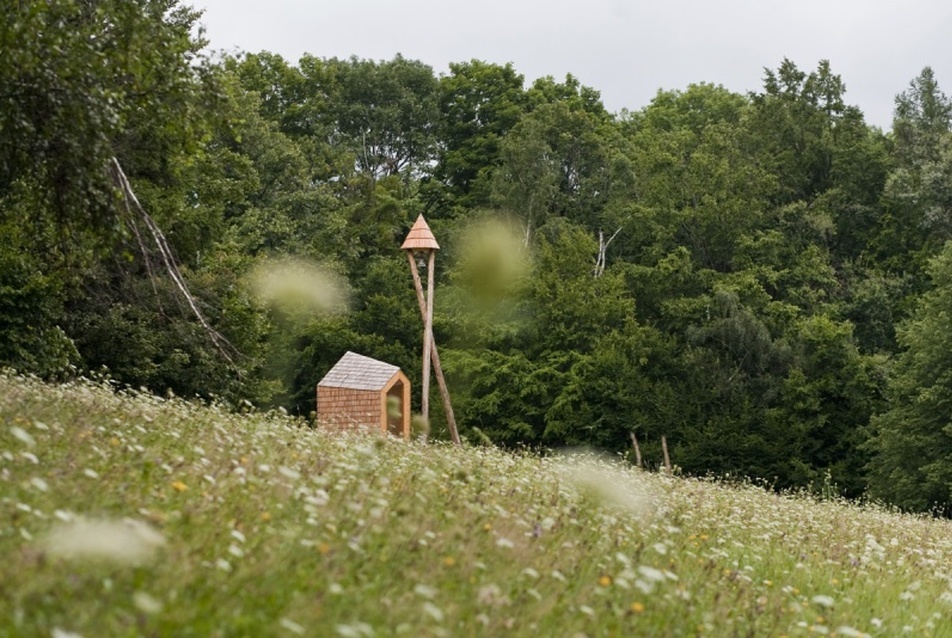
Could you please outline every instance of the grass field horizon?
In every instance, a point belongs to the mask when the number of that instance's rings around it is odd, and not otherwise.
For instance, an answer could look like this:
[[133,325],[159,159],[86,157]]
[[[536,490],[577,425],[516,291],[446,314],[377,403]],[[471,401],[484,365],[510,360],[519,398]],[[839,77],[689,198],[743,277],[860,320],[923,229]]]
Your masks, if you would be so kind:
[[54,385],[7,372],[0,377],[0,636],[92,637],[97,636],[588,636],[952,636],[952,522],[902,514],[881,507],[771,492],[756,486],[646,472],[591,453],[537,455],[510,453],[486,446],[411,443],[372,434],[323,431],[281,414],[236,414],[216,407],[115,389],[86,380]]

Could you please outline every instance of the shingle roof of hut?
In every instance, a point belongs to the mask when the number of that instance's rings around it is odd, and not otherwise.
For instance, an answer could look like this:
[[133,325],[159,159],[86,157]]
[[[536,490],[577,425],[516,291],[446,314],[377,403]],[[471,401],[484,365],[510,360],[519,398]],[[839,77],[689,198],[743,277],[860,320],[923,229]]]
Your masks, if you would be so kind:
[[385,386],[399,370],[399,367],[352,352],[348,351],[319,382],[317,386],[323,386],[347,388],[363,390],[379,390]]
[[421,213],[417,219],[401,246],[401,250],[439,250],[439,245],[436,240],[424,218]]

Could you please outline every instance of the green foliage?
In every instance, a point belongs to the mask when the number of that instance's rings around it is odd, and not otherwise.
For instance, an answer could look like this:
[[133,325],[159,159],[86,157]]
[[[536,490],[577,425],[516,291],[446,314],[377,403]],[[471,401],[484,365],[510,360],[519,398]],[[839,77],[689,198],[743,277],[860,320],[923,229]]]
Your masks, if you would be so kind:
[[0,28],[0,96],[0,197],[6,197],[15,181],[22,179],[35,181],[46,200],[28,213],[36,217],[48,209],[60,223],[77,233],[90,226],[99,231],[116,231],[117,214],[113,183],[107,171],[110,156],[124,155],[138,145],[134,137],[122,137],[128,127],[144,113],[155,128],[189,126],[190,93],[202,68],[195,56],[202,43],[192,38],[191,30],[198,14],[174,0],[100,1],[79,3],[68,0],[47,2],[11,3],[6,6]]
[[952,333],[949,329],[948,318],[952,308],[952,244],[947,244],[941,253],[928,264],[933,287],[919,299],[911,317],[901,325],[898,334],[903,351],[899,356],[889,382],[889,409],[872,419],[873,437],[868,448],[875,454],[869,466],[870,491],[873,495],[912,510],[924,511],[935,507],[947,512],[952,498],[949,487],[952,483],[952,432],[945,407],[952,398],[952,359],[950,355]]
[[[898,98],[892,134],[868,126],[826,61],[807,73],[788,60],[765,73],[763,90],[745,96],[705,83],[659,92],[646,108],[614,117],[578,78],[541,78],[527,88],[515,68],[474,60],[453,65],[441,78],[420,61],[302,58],[295,64],[267,51],[208,61],[192,28],[198,14],[172,0],[53,2],[11,4],[0,31],[0,363],[53,378],[104,367],[117,384],[284,408],[303,417],[314,410],[314,384],[349,349],[400,365],[419,388],[422,325],[401,242],[416,216],[425,213],[440,241],[434,330],[463,434],[512,447],[586,445],[625,454],[634,431],[655,465],[662,435],[682,472],[755,475],[781,487],[817,485],[856,497],[865,492],[867,466],[877,494],[915,508],[947,503],[945,456],[911,467],[943,446],[940,356],[944,258],[933,263],[931,285],[924,267],[952,235],[952,107],[927,67]],[[293,309],[253,290],[254,272],[291,259],[316,282]],[[165,233],[168,251],[159,259],[152,230],[132,224],[106,167],[117,156],[143,208]],[[349,304],[320,302],[324,275],[345,282]],[[213,328],[232,344],[215,343],[180,295],[186,285]],[[433,434],[444,435],[440,402],[433,401]],[[181,279],[165,278],[169,255],[178,263]],[[286,270],[279,285],[286,292],[299,284]],[[893,365],[897,371],[885,396],[883,374]]]
[[281,414],[242,414],[80,382],[54,387],[0,373],[0,448],[3,452],[0,530],[0,636],[100,635],[382,635],[391,634],[652,636],[709,635],[890,634],[941,635],[950,587],[944,566],[950,563],[947,522],[790,493],[779,496],[747,482],[722,483],[640,471],[591,454],[541,456],[472,446],[428,445],[369,434],[311,429]]
[[492,174],[500,162],[500,143],[507,133],[513,128],[528,109],[527,98],[523,89],[524,76],[518,75],[510,63],[504,66],[473,60],[467,63],[450,63],[450,74],[440,79],[440,135],[442,152],[433,176],[446,185],[462,206],[484,205],[489,203],[488,187]]

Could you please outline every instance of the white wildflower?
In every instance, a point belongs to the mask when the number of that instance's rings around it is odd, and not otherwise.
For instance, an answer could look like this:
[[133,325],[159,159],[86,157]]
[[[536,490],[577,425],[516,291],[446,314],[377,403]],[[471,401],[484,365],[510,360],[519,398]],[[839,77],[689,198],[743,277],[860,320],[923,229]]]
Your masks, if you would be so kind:
[[664,581],[666,577],[664,572],[652,567],[643,565],[638,567],[638,572],[646,579],[653,582],[659,582]]
[[834,606],[835,602],[833,598],[827,595],[816,595],[811,598],[811,602],[821,607],[830,608]]
[[423,612],[433,620],[438,623],[442,623],[444,619],[444,614],[442,610],[430,601],[425,601],[422,605]]
[[16,426],[12,426],[10,431],[14,438],[15,438],[27,446],[33,448],[36,444],[35,439],[27,432],[21,428]]
[[294,634],[299,635],[303,635],[305,631],[304,627],[290,619],[286,618],[280,618],[279,625],[283,628]]
[[366,623],[360,622],[356,622],[352,624],[338,624],[335,628],[337,634],[343,638],[371,638],[375,635],[372,627]]
[[157,599],[148,593],[141,591],[136,591],[133,596],[133,602],[135,607],[140,611],[147,614],[155,614],[160,612],[163,607],[162,603]]
[[414,593],[424,598],[428,599],[432,599],[437,595],[437,590],[430,586],[421,583],[417,583],[414,588]]
[[299,480],[301,476],[300,472],[289,467],[281,465],[278,469],[278,471],[281,475],[290,480],[295,481]]
[[159,532],[143,522],[126,519],[121,521],[93,520],[80,519],[55,527],[44,539],[44,547],[51,556],[69,559],[95,559],[108,560],[120,563],[140,564],[153,558],[157,550],[165,544],[165,539]]

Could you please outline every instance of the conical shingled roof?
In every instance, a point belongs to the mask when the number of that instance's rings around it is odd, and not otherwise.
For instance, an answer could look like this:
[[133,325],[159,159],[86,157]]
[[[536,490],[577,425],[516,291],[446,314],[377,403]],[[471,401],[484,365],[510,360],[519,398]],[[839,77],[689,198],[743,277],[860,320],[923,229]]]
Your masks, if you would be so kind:
[[399,371],[399,367],[386,363],[352,352],[348,351],[320,381],[317,386],[346,388],[364,390],[381,390]]
[[401,250],[439,250],[440,247],[421,213],[417,219],[407,236],[401,247]]

